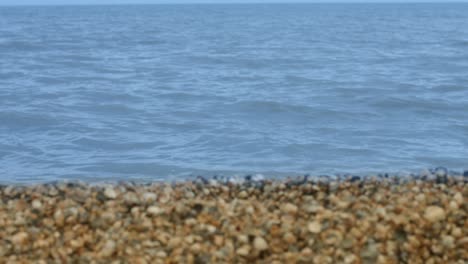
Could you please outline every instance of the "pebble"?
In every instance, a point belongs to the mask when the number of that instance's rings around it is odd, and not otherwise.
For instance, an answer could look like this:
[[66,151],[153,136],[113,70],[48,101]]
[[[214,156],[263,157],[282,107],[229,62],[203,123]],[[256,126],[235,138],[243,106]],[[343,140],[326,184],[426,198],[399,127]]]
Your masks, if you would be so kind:
[[140,202],[137,195],[133,192],[128,192],[124,194],[123,198],[126,204],[132,205],[133,204],[139,204]]
[[24,232],[20,232],[16,234],[11,238],[11,242],[16,245],[22,245],[26,243],[29,236],[28,233]]
[[165,212],[164,211],[164,210],[157,206],[150,206],[149,208],[148,206],[147,213],[154,216],[155,216],[159,215]]
[[288,233],[285,233],[283,238],[286,242],[291,244],[296,243],[296,237],[290,232],[286,232]]
[[248,197],[248,193],[245,191],[241,191],[238,195],[238,197],[242,199],[246,199]]
[[250,251],[250,246],[246,245],[245,245],[241,247],[236,250],[236,253],[241,256],[245,257],[249,255]]
[[371,242],[361,250],[361,254],[360,254],[363,259],[370,263],[375,263],[377,258],[379,254],[378,249],[375,243]]
[[435,169],[435,175],[438,177],[444,177],[446,176],[448,172],[446,168],[442,167],[439,167]]
[[43,206],[41,201],[39,200],[33,200],[32,204],[32,208],[39,210],[42,209],[42,205]]
[[100,250],[100,255],[104,257],[108,257],[115,253],[116,247],[116,243],[112,240],[107,240],[105,244],[101,251]]
[[430,222],[436,222],[445,219],[445,211],[441,207],[435,206],[430,206],[425,209],[424,218],[428,220]]
[[319,233],[321,230],[322,229],[322,225],[317,221],[313,221],[308,224],[308,228],[309,232],[314,233]]
[[290,214],[296,214],[298,210],[298,207],[295,205],[290,203],[286,203],[283,207],[283,211]]
[[142,197],[143,201],[147,204],[155,202],[157,198],[157,195],[155,193],[149,192],[147,192],[142,195]]
[[105,197],[109,199],[113,199],[117,198],[117,194],[115,190],[113,189],[115,188],[110,187],[106,187],[104,191],[104,193]]
[[254,248],[259,251],[263,251],[268,249],[268,245],[266,241],[261,237],[256,237],[254,240]]
[[453,198],[455,202],[459,205],[465,204],[464,203],[463,194],[462,196],[461,192],[457,192],[454,196]]

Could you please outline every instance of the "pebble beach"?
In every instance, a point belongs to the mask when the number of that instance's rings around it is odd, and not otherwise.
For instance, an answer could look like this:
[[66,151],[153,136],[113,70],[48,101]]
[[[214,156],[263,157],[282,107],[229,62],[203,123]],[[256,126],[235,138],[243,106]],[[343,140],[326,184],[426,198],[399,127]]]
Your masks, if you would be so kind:
[[23,186],[8,185],[0,187],[0,263],[321,263],[456,263],[463,264],[468,262],[468,230],[467,175],[435,171],[423,176],[393,177],[388,175],[363,177],[353,176],[335,178],[304,177],[270,180],[249,177],[239,182],[200,178],[174,183],[143,183],[94,184],[75,182],[64,182]]

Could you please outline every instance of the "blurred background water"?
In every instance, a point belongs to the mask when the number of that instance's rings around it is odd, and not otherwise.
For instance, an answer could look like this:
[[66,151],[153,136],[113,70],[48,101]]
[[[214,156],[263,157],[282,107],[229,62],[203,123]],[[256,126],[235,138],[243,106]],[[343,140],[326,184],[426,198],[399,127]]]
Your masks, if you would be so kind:
[[262,173],[267,176],[309,173],[365,173],[421,169],[440,165],[455,169],[468,168],[468,4],[296,4],[258,5],[174,5],[33,7],[0,7],[0,182],[39,182],[65,179],[100,180],[173,180],[195,175]]

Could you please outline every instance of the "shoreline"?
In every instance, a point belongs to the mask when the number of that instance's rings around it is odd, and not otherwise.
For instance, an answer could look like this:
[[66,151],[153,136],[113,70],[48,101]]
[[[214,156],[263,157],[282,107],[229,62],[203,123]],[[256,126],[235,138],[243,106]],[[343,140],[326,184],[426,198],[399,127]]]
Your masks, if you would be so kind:
[[37,263],[57,262],[134,263],[402,263],[466,263],[468,259],[468,199],[467,174],[448,175],[447,171],[436,169],[428,175],[418,175],[404,178],[391,176],[373,177],[352,176],[340,178],[301,177],[269,180],[248,176],[237,182],[228,179],[199,177],[192,181],[170,183],[162,182],[139,184],[124,182],[112,184],[91,184],[76,182],[61,182],[28,186],[6,185],[0,186],[0,261],[23,263],[33,261]]

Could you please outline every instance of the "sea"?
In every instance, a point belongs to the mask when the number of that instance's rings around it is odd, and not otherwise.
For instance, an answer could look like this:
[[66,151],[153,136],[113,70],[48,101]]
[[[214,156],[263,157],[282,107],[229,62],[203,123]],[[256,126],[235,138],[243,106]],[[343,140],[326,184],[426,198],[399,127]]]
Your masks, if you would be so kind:
[[440,166],[456,170],[468,169],[468,3],[412,4],[206,4],[51,6],[0,6],[0,183],[28,183],[70,180],[92,181],[178,181],[198,176],[261,174],[268,178],[295,175],[369,174],[382,172],[409,173]]

